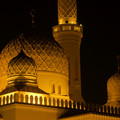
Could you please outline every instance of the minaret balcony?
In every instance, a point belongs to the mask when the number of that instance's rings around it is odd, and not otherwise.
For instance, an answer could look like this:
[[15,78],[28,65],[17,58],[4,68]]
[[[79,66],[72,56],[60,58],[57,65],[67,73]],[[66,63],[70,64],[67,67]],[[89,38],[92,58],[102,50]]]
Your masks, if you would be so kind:
[[76,32],[83,33],[83,28],[82,24],[78,25],[74,24],[62,24],[60,25],[54,26],[53,29],[53,33],[61,32],[68,31],[72,31]]

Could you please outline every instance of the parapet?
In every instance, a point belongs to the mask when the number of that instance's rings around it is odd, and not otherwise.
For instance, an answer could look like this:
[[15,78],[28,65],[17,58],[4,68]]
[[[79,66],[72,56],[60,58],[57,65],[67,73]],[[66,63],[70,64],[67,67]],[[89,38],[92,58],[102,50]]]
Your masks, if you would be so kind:
[[13,92],[15,93],[11,93],[6,95],[2,95],[0,98],[0,107],[3,106],[10,104],[18,103],[34,105],[50,107],[66,109],[72,109],[79,110],[87,112],[91,112],[93,113],[109,115],[116,116],[120,116],[120,107],[107,106],[103,105],[99,105],[83,103],[73,101],[69,99],[64,99],[51,97],[45,96],[40,95],[40,96],[33,94],[35,95],[30,94],[26,95],[17,93]]
[[53,28],[53,33],[61,32],[68,31],[80,32],[83,33],[83,28],[82,24],[78,25],[72,24],[63,24],[55,26]]

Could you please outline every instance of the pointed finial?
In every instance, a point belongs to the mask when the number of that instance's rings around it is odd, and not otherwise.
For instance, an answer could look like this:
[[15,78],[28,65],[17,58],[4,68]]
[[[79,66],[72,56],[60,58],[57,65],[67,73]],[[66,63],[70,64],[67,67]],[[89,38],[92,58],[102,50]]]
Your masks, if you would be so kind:
[[30,14],[32,18],[32,27],[35,27],[35,13],[36,13],[35,9],[31,9],[30,12]]
[[120,73],[120,55],[117,56],[118,62],[118,71],[116,72]]
[[22,32],[19,36],[20,39],[23,39],[24,37],[23,33]]

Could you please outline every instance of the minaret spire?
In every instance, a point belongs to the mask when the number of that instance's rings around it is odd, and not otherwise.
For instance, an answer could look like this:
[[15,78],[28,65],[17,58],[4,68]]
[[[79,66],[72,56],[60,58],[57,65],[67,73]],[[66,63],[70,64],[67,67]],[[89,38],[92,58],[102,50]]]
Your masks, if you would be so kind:
[[34,29],[35,25],[35,11],[36,13],[35,9],[31,9],[30,12],[30,14],[32,18],[32,26]]
[[61,24],[68,24],[66,23],[71,24],[77,24],[77,4],[76,0],[58,0],[58,23]]

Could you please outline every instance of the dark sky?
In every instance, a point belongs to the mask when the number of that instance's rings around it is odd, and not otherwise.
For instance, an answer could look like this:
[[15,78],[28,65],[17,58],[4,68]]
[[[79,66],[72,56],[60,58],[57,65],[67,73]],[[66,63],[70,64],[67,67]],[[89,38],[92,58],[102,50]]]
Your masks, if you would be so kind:
[[[84,30],[84,36],[82,40],[81,47],[81,60],[82,82],[82,87],[84,99],[88,102],[97,103],[102,104],[106,102],[107,98],[106,87],[107,81],[109,77],[116,73],[117,69],[117,61],[116,57],[120,52],[120,36],[119,38],[120,31],[119,24],[120,20],[119,17],[120,13],[120,9],[119,5],[116,0],[112,1],[108,0],[78,0],[78,22],[79,24],[83,24]],[[35,8],[37,12],[36,13],[36,22],[42,32],[53,35],[52,34],[52,26],[58,25],[57,24],[57,0],[40,0],[36,1],[36,0],[26,2],[21,0],[14,1],[12,0],[8,0],[10,1],[1,2],[0,5],[1,5],[0,10],[0,49],[2,49],[10,40],[18,35],[23,32],[25,32],[29,30],[31,26],[31,17],[29,13],[29,12],[31,8]]]

